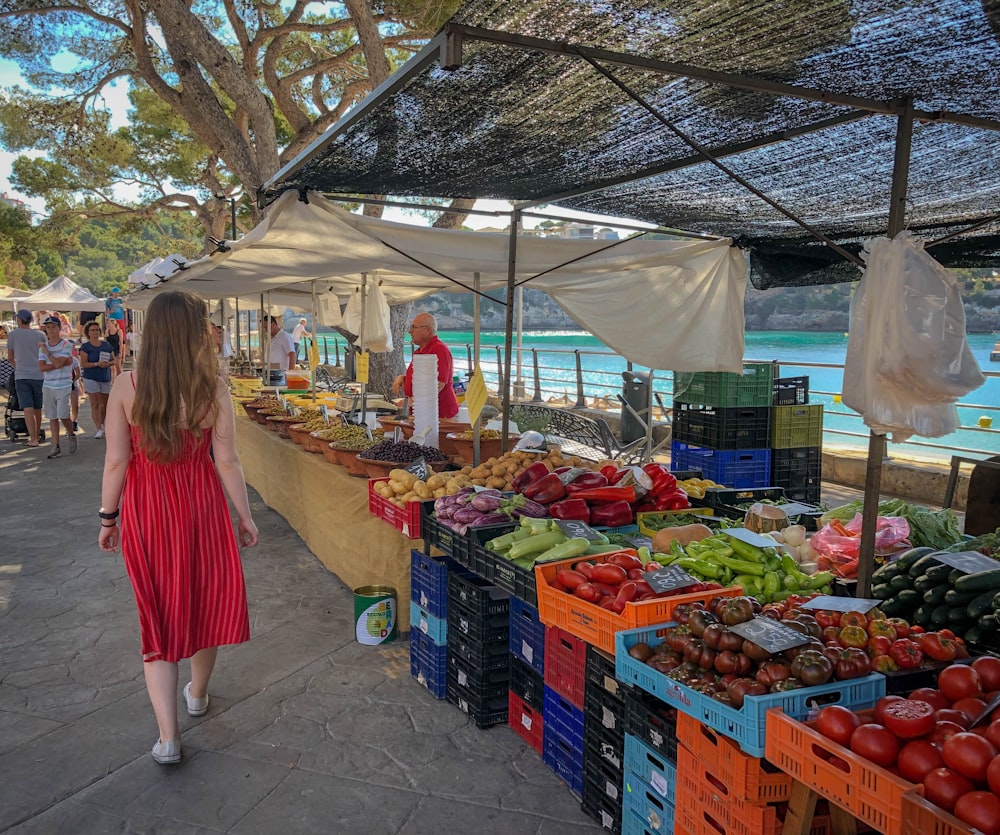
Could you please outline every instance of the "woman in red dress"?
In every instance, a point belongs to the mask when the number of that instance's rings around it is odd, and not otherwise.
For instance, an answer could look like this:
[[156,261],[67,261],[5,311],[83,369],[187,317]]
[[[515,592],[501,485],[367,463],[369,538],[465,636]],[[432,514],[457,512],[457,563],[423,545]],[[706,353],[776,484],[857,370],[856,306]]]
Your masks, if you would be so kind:
[[244,576],[225,496],[229,496],[237,513],[240,544],[255,546],[259,536],[251,515],[243,472],[236,450],[233,406],[227,387],[218,375],[217,357],[203,300],[183,291],[157,295],[147,310],[144,344],[136,370],[117,377],[109,398],[105,425],[107,444],[102,493],[100,548],[114,552],[120,543],[138,607],[145,681],[160,733],[151,755],[158,763],[178,763],[181,757],[177,701],[178,661],[191,658],[191,679],[183,691],[188,714],[199,717],[208,711],[208,685],[219,646],[248,641],[249,629]]

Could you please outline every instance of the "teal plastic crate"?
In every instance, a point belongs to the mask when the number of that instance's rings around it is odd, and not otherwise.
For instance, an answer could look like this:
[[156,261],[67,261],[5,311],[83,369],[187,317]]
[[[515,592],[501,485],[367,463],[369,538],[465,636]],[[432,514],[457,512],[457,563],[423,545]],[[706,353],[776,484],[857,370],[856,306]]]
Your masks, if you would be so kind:
[[623,811],[621,825],[621,835],[668,835],[674,831],[675,808],[669,804],[665,804],[661,814],[657,814],[657,818],[644,819],[639,817],[635,812]]
[[427,636],[438,646],[445,646],[447,642],[447,620],[433,616],[425,609],[421,608],[416,601],[410,600],[410,622],[411,630],[418,630]]
[[[676,803],[676,766],[668,761],[670,791],[669,796],[636,773],[631,771],[625,773],[622,797],[622,834],[628,831],[635,832],[671,833]],[[638,823],[642,828],[625,829],[629,818]]]
[[[744,363],[742,375],[728,372],[674,372],[673,399],[693,404],[718,407],[757,406],[771,406],[773,397],[774,364],[770,363]],[[689,468],[685,466],[674,469]]]
[[766,737],[766,711],[771,708],[779,708],[792,718],[801,721],[806,720],[813,702],[820,706],[836,703],[852,709],[867,708],[886,693],[886,681],[883,675],[875,673],[863,678],[844,681],[832,681],[824,685],[780,693],[746,698],[743,707],[738,710],[689,688],[631,657],[627,651],[641,641],[654,648],[664,640],[656,634],[663,625],[616,632],[616,677],[642,689],[738,743],[744,752],[754,757],[763,757]]
[[[625,780],[626,787],[625,791],[626,801],[629,791],[627,787],[631,776],[634,782],[636,778],[643,786],[656,794],[669,805],[676,805],[676,788],[677,772],[675,763],[637,737],[630,734],[625,734],[624,758]],[[635,809],[640,813],[641,809]]]

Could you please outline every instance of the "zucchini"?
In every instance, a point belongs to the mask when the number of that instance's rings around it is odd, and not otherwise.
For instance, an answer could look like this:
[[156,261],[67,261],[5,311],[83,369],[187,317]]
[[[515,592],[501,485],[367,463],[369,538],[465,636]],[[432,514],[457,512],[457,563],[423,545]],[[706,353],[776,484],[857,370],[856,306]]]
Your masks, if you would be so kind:
[[997,591],[992,600],[991,608],[995,611],[1000,609],[1000,591]]
[[888,584],[889,588],[893,593],[917,587],[914,581],[905,574],[901,574],[893,578]]
[[974,619],[977,619],[984,615],[993,613],[992,604],[996,594],[993,590],[989,590],[976,595],[972,600],[967,603],[967,611],[969,616]]
[[1000,630],[1000,623],[997,619],[996,616],[991,613],[991,614],[984,615],[977,619],[976,626],[982,633],[994,633]]
[[964,592],[969,592],[973,591],[984,592],[992,589],[995,592],[1000,591],[1000,568],[996,569],[991,569],[971,574],[967,574],[955,581],[954,586],[958,590]]
[[961,577],[966,575],[968,573],[956,568],[951,571],[948,576],[948,580],[949,584],[954,585],[955,581]]
[[935,607],[944,603],[951,605],[956,605],[951,601],[945,599],[947,595],[955,592],[946,585],[938,584],[924,592],[922,600],[926,604],[933,604]]
[[[930,622],[935,626],[945,626],[949,621],[950,613],[954,610],[949,606],[946,604],[935,607],[931,613]],[[963,614],[964,616],[964,610],[962,610]]]
[[949,625],[954,626],[963,622],[967,622],[971,623],[974,619],[968,615],[966,607],[952,607],[948,614],[948,621]]
[[872,580],[880,583],[884,583],[890,581],[894,577],[906,572],[901,570],[895,563],[888,563],[877,570],[873,573]]
[[973,627],[965,631],[964,636],[965,641],[970,644],[977,644],[981,643],[986,635],[991,633],[985,633],[976,626]]
[[911,566],[908,571],[908,575],[914,579],[923,576],[928,569],[941,564],[939,559],[935,555],[936,551],[921,557],[915,562]]
[[975,592],[969,593],[963,593],[948,587],[943,599],[943,602],[953,606],[965,607],[970,603],[978,596]]
[[913,622],[922,626],[930,626],[932,622],[931,615],[936,608],[927,604],[923,604],[917,608],[912,617]]
[[882,601],[890,599],[893,595],[888,583],[881,583],[881,584],[873,586],[871,592],[872,598]]
[[924,593],[931,589],[942,586],[948,588],[947,584],[935,580],[925,574],[911,581],[915,590],[921,593]]
[[948,582],[948,579],[953,570],[951,566],[946,565],[942,563],[942,564],[932,566],[924,572],[924,577],[931,578],[938,582]]
[[921,594],[911,589],[905,589],[893,595],[895,600],[898,605],[905,610],[911,611],[921,605],[922,601]]
[[894,560],[892,564],[897,566],[901,571],[908,571],[917,560],[924,556],[935,553],[934,549],[927,547],[916,547],[903,552]]

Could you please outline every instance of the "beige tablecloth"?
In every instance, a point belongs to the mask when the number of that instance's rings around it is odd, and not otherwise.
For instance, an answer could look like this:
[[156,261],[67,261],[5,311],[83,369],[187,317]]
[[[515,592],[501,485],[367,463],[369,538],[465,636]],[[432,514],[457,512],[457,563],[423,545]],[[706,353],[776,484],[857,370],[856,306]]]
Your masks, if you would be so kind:
[[368,480],[349,476],[343,467],[330,463],[321,455],[305,453],[301,448],[241,414],[237,414],[236,440],[246,479],[268,505],[284,517],[323,564],[350,588],[373,584],[388,585],[397,590],[400,631],[408,631],[410,588],[410,549],[422,547],[420,542],[410,540],[387,523],[368,513]]

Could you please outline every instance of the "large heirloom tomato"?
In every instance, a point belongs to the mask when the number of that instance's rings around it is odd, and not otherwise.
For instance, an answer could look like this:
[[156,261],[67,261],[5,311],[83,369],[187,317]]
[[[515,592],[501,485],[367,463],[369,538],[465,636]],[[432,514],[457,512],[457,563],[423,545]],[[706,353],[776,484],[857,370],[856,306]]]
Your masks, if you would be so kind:
[[949,812],[953,811],[958,800],[961,796],[974,790],[975,786],[970,780],[946,767],[934,769],[926,774],[923,781],[925,798],[931,803]]
[[985,783],[987,778],[987,770],[991,762],[998,754],[997,749],[984,737],[974,733],[959,733],[948,738],[942,747],[942,753],[946,766],[978,783]]
[[899,750],[899,742],[895,735],[886,728],[876,724],[870,723],[860,725],[853,733],[850,740],[850,749],[855,753],[883,767],[887,768],[893,765],[896,761]]
[[932,731],[936,723],[935,713],[932,707],[925,702],[903,699],[886,704],[880,712],[884,722],[885,727],[901,739],[913,739],[926,735]]
[[852,710],[840,705],[829,705],[820,710],[816,719],[817,730],[824,736],[845,747],[849,747],[851,736],[861,723],[859,718]]
[[[969,665],[963,664],[953,664],[940,672],[937,684],[942,694],[952,702],[971,697],[976,698],[982,697],[982,682],[977,671]],[[925,638],[922,646],[928,644]]]

